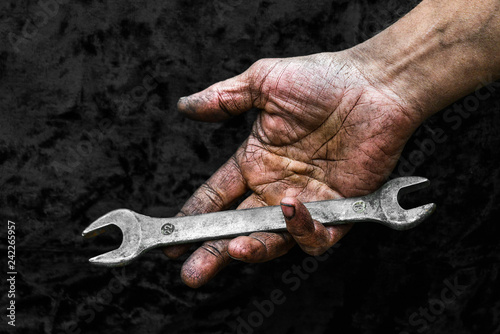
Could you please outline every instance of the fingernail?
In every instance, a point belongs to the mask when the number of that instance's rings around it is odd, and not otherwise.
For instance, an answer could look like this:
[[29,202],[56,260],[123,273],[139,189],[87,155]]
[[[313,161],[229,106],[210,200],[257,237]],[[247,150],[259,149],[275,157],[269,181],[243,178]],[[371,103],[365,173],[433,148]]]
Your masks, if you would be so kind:
[[180,112],[187,115],[196,113],[196,104],[191,101],[190,100],[189,96],[180,97],[177,103],[177,107]]
[[281,203],[281,207],[284,215],[287,220],[292,220],[295,215],[295,208],[293,205],[289,204]]
[[228,252],[226,252],[228,256],[234,260],[240,261],[242,259],[233,256]]

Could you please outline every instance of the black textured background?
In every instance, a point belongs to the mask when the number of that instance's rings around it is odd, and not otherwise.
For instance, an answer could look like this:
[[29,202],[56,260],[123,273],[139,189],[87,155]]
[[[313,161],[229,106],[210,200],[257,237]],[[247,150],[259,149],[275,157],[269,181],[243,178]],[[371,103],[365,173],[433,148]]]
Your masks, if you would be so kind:
[[[251,112],[221,124],[196,123],[179,116],[175,106],[179,97],[202,89],[215,82],[236,75],[260,58],[293,56],[344,49],[365,40],[410,10],[418,1],[371,0],[277,1],[181,1],[67,0],[48,14],[42,14],[36,1],[2,0],[0,22],[0,191],[2,280],[0,332],[13,330],[6,323],[6,242],[7,218],[16,222],[17,308],[16,333],[234,333],[242,321],[252,324],[239,332],[298,333],[500,333],[499,236],[500,86],[497,82],[480,91],[481,101],[474,94],[454,105],[474,112],[461,114],[450,109],[435,115],[418,130],[403,152],[404,161],[418,161],[415,171],[403,162],[395,173],[421,175],[432,179],[432,186],[407,202],[410,206],[434,200],[439,210],[418,229],[400,233],[377,226],[358,224],[332,253],[305,279],[291,282],[282,278],[293,266],[314,263],[298,249],[275,261],[256,265],[233,263],[208,285],[195,291],[182,285],[178,275],[182,261],[169,261],[157,250],[128,266],[114,270],[90,266],[86,259],[108,250],[119,242],[119,234],[82,241],[81,231],[98,216],[121,207],[156,216],[173,216],[192,192],[233,153],[247,135],[256,113]],[[274,289],[282,290],[285,301],[261,317],[255,303],[264,305]],[[418,143],[442,131],[446,139],[421,148]],[[461,285],[454,295],[449,289],[449,285]]]

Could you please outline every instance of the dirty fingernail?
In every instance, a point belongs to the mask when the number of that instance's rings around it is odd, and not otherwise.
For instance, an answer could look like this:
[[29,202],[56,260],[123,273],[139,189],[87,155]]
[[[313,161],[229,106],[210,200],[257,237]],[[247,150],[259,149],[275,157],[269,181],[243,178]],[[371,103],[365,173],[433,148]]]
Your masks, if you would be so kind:
[[291,220],[295,215],[295,208],[294,206],[289,204],[281,203],[281,208],[284,215],[287,220]]
[[229,252],[226,252],[227,254],[231,259],[240,261],[241,259],[231,255]]

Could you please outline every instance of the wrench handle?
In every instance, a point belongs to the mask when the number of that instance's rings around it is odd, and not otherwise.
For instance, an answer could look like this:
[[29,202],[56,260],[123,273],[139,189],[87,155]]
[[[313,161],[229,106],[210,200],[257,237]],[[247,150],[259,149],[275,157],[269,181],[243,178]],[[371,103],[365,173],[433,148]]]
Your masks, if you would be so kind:
[[[136,214],[141,223],[144,250],[156,247],[188,243],[209,240],[229,238],[244,235],[248,235],[254,232],[271,232],[286,231],[286,224],[280,206],[270,206],[266,207],[216,212],[192,216],[168,218],[153,218]],[[358,221],[379,221],[376,214],[380,205],[371,195],[362,197],[310,202],[304,204],[311,214],[312,218],[325,225],[337,225],[351,223]]]

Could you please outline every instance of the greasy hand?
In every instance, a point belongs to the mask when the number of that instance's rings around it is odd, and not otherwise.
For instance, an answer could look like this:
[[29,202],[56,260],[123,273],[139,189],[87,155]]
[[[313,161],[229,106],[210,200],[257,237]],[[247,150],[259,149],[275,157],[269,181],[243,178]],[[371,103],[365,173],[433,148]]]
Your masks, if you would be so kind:
[[[289,233],[256,233],[238,238],[206,242],[190,256],[183,266],[181,275],[184,282],[191,287],[198,287],[204,284],[233,259],[249,262],[264,262],[283,255],[297,242],[306,253],[320,255],[338,241],[350,229],[350,225],[326,227],[312,220],[302,202],[366,195],[377,189],[386,179],[394,167],[405,143],[419,122],[412,109],[394,88],[377,83],[377,74],[363,69],[363,63],[355,62],[347,50],[339,53],[324,53],[303,57],[280,59],[264,59],[257,62],[245,72],[233,78],[213,85],[201,92],[179,100],[178,107],[189,118],[205,121],[220,121],[255,107],[262,110],[255,122],[251,134],[232,157],[204,184],[199,188],[183,207],[180,214],[191,215],[226,209],[250,189],[253,193],[241,203],[238,209],[281,204]],[[190,245],[171,246],[163,251],[173,259],[186,251]]]

